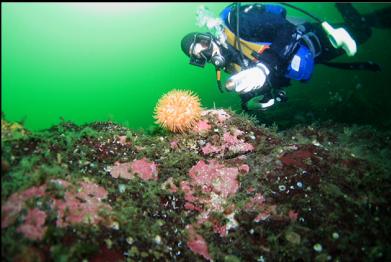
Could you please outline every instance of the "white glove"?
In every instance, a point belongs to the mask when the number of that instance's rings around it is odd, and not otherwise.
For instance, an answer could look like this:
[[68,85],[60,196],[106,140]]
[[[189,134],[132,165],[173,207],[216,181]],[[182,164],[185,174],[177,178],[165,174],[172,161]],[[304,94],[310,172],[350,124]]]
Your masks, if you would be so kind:
[[255,67],[248,69],[244,70],[229,78],[225,87],[229,90],[234,90],[238,93],[246,93],[263,87],[266,81],[267,76],[269,75],[270,71],[264,64],[258,63]]

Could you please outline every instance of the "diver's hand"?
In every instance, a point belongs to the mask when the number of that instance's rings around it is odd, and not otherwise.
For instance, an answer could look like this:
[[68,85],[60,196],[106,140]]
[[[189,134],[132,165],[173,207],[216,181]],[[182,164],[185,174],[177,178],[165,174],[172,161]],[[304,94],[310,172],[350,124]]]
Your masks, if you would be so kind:
[[255,67],[248,69],[244,70],[229,78],[226,84],[226,88],[231,91],[233,90],[239,93],[247,93],[263,87],[270,72],[266,65],[262,63],[258,63]]

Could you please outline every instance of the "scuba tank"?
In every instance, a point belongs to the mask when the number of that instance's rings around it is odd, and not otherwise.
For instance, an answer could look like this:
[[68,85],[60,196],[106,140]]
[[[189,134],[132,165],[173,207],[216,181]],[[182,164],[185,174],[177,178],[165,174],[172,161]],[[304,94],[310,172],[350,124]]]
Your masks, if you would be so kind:
[[[292,59],[287,69],[286,76],[291,79],[304,81],[309,80],[314,69],[314,59],[319,56],[322,48],[318,38],[313,32],[303,32],[306,30],[300,30],[301,26],[306,20],[289,17],[286,17],[286,10],[280,6],[271,4],[264,5],[266,12],[277,14],[282,16],[296,26],[300,34],[300,40]],[[234,72],[238,72],[245,68],[243,56],[254,62],[259,59],[263,51],[270,47],[271,43],[265,42],[252,42],[244,40],[240,37],[239,26],[239,19],[237,14],[236,24],[236,33],[232,32],[227,25],[223,23],[223,31],[226,36],[226,40],[230,45],[239,50],[242,61],[240,65],[234,64]],[[350,36],[345,29],[341,28],[334,29],[327,22],[323,21],[302,9],[287,3],[279,3],[299,11],[310,17],[321,24],[334,48],[343,48],[348,56],[352,56],[356,53],[357,49],[355,41]],[[341,69],[347,69],[352,70],[357,69],[362,70],[379,71],[380,67],[372,62],[367,61],[363,62],[344,63],[342,62],[337,63],[323,62],[324,65]],[[236,7],[236,14],[239,13],[240,3],[233,3],[224,9],[220,14],[220,17],[224,22],[231,11]]]
[[[291,46],[291,52],[293,57],[286,71],[285,77],[296,80],[309,80],[312,74],[314,67],[314,58],[320,54],[320,45],[315,34],[309,33],[307,34],[301,34],[299,40],[295,44]],[[239,25],[239,18],[238,16],[240,3],[236,4],[236,13],[237,17],[236,22],[236,32],[231,31],[227,24],[223,23],[227,43],[239,50],[241,57],[241,61],[240,65],[236,64],[233,65],[234,73],[236,73],[246,68],[244,64],[244,57],[255,63],[262,60],[261,55],[265,50],[269,48],[272,43],[268,42],[258,42],[248,41],[241,38],[238,31]],[[286,12],[282,6],[267,4],[263,6],[266,12],[279,15],[285,18]],[[234,7],[230,5],[221,12],[220,16],[223,21],[227,21],[230,14]],[[316,39],[317,47],[317,51],[312,43],[312,39]]]
[[[238,64],[233,64],[233,69],[231,73],[239,72],[245,69],[249,66],[249,61],[255,64],[260,60],[260,54],[270,47],[271,43],[265,42],[253,42],[245,40],[240,37],[239,26],[239,15],[240,3],[234,3],[224,9],[220,14],[220,21],[213,24],[218,24],[220,29],[218,30],[220,43],[226,46],[226,43],[237,50],[240,58]],[[310,78],[314,69],[314,59],[320,54],[321,48],[320,43],[316,35],[310,32],[306,32],[303,30],[291,60],[286,70],[285,76],[290,79],[307,81]],[[319,19],[307,12],[295,6],[285,3],[280,3],[303,13],[320,23],[334,48],[343,48],[348,56],[353,56],[356,52],[356,46],[355,42],[343,28],[339,28],[335,29],[326,22]],[[379,66],[371,62],[337,63],[324,62],[325,65],[343,69],[356,69],[377,71],[380,70]],[[265,4],[265,11],[282,16],[296,26],[299,32],[300,25],[308,21],[298,21],[286,16],[286,10],[279,5]],[[225,23],[221,23],[229,14],[236,7],[236,25],[231,27],[232,32]],[[217,84],[222,93],[221,76],[222,67],[216,66],[216,72]],[[265,90],[272,88],[268,82],[269,87]]]

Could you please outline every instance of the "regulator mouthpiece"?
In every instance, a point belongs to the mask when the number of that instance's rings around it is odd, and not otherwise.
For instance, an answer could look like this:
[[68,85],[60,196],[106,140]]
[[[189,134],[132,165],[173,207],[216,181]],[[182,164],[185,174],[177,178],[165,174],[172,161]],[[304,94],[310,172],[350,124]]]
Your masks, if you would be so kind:
[[345,51],[348,56],[354,56],[356,53],[357,49],[356,42],[344,28],[340,28],[334,29],[331,25],[326,22],[323,22],[322,25],[323,28],[327,34],[330,41],[334,48],[338,48],[342,47]]

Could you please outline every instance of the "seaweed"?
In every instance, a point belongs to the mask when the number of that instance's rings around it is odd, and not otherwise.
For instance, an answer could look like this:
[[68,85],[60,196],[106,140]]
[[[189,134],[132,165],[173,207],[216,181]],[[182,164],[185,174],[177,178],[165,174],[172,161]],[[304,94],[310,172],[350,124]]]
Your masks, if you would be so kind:
[[[229,109],[213,109],[203,116],[204,128],[183,133],[172,133],[156,125],[148,130],[133,130],[112,122],[93,122],[79,126],[66,120],[46,130],[31,132],[20,123],[11,123],[2,118],[2,260],[7,261],[33,260],[38,261],[103,261],[201,261],[211,259],[218,261],[245,261],[292,260],[317,261],[340,260],[387,260],[391,259],[389,233],[391,229],[389,201],[391,189],[390,176],[390,132],[369,126],[346,125],[329,122],[315,122],[310,125],[301,124],[281,131],[277,125],[267,127],[248,114],[239,114]],[[129,165],[129,176],[113,176],[113,167],[119,164]],[[31,226],[31,230],[45,229],[41,239],[31,239],[31,234],[26,233],[26,225]],[[43,225],[28,219],[30,213],[45,219]],[[88,207],[89,213],[76,213],[79,206]],[[156,172],[155,176],[145,176],[142,172]],[[139,160],[138,170],[131,164]],[[59,223],[59,216],[69,223]]]

